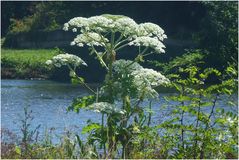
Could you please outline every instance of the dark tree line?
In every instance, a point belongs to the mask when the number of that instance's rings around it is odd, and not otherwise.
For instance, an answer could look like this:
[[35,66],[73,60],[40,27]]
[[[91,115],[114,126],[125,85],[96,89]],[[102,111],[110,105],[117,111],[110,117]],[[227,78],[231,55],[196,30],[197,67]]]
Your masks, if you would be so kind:
[[113,14],[122,14],[132,18],[139,23],[148,21],[159,24],[170,38],[181,40],[189,40],[197,43],[199,48],[203,50],[207,67],[212,66],[218,68],[223,68],[229,62],[237,61],[238,47],[237,49],[238,43],[237,35],[238,29],[238,2],[234,1],[226,2],[161,2],[144,1],[138,2],[112,2],[101,2],[73,1],[69,2],[65,1],[29,2],[11,2],[3,1],[1,2],[2,16],[2,30],[1,35],[3,37],[10,33],[29,32],[39,30],[46,31],[50,31],[62,28],[62,25],[70,19],[77,16],[83,16],[87,17],[106,13]]
[[[133,18],[138,22],[142,22],[149,21],[160,24],[164,28],[168,34],[176,35],[180,32],[194,31],[199,29],[199,23],[202,18],[204,14],[204,8],[202,4],[195,2],[146,2],[82,2],[77,1],[69,2],[2,2],[2,34],[3,36],[12,30],[17,31],[17,27],[21,27],[18,23],[29,25],[29,30],[53,30],[57,28],[61,28],[63,23],[64,23],[73,17],[80,16],[85,16],[87,17],[106,13],[115,14],[122,14]],[[9,19],[15,19],[15,24],[12,20],[12,26]],[[19,28],[20,32],[22,30]]]

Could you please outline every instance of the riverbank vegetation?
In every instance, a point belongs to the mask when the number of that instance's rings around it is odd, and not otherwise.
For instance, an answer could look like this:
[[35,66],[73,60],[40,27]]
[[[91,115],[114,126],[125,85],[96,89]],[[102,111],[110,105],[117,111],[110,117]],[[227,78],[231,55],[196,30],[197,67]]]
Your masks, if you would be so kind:
[[1,49],[1,76],[3,79],[8,78],[22,79],[39,78],[44,78],[42,79],[48,78],[51,72],[49,70],[45,65],[45,61],[51,58],[55,55],[57,54],[55,49],[21,49],[23,50],[15,49]]

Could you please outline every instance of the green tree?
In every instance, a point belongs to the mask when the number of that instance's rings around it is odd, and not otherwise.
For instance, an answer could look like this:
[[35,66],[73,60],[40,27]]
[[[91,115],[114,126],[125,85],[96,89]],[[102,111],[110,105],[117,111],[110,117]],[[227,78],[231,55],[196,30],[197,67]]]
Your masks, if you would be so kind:
[[238,52],[238,2],[227,1],[223,1],[219,2],[202,2],[206,9],[206,14],[201,23],[202,30],[197,34],[197,39],[200,45],[200,48],[207,50],[209,52],[205,58],[208,67],[212,67],[213,66],[219,69],[225,69],[228,62],[232,62],[233,60],[237,60]]

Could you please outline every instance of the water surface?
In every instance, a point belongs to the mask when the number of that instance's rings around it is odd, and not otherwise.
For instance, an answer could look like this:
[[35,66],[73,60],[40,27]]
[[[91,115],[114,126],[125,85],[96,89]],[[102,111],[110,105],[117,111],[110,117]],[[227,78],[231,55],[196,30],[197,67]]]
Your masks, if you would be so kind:
[[[88,111],[82,111],[78,114],[71,112],[67,112],[66,109],[71,103],[74,97],[78,97],[87,95],[90,93],[85,88],[66,83],[62,83],[51,81],[43,80],[45,81],[35,80],[1,80],[1,127],[6,128],[20,136],[20,132],[21,121],[24,116],[24,107],[28,106],[29,110],[32,110],[32,114],[34,118],[31,124],[31,129],[35,128],[36,126],[41,125],[39,132],[42,136],[47,129],[55,128],[54,129],[55,134],[61,134],[68,130],[70,130],[79,133],[86,124],[88,119],[96,122],[100,122],[100,114]],[[152,102],[152,108],[154,112],[152,119],[152,124],[158,124],[167,119],[172,118],[166,115],[170,112],[169,111],[170,107],[164,108],[165,104],[171,105],[175,105],[175,102],[166,102],[163,97],[172,93],[166,93],[160,94],[159,101]],[[226,107],[222,102],[218,105],[221,107]],[[233,110],[233,107],[228,109]],[[144,103],[147,105],[147,102]]]

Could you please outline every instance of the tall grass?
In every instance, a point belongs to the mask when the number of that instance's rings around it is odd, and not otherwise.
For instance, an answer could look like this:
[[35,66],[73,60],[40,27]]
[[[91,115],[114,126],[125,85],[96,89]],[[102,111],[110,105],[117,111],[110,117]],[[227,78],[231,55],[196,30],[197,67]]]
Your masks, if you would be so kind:
[[54,49],[23,49],[19,50],[15,49],[2,49],[1,52],[1,60],[2,74],[2,78],[46,78],[49,72],[45,64],[46,60],[51,58],[56,54],[56,50]]
[[38,64],[42,64],[42,66],[45,62],[47,60],[55,55],[55,49],[23,49],[19,50],[15,49],[2,49],[1,52],[1,59],[6,60],[10,61],[8,62],[14,62],[12,63],[19,64],[28,63],[31,65]]

